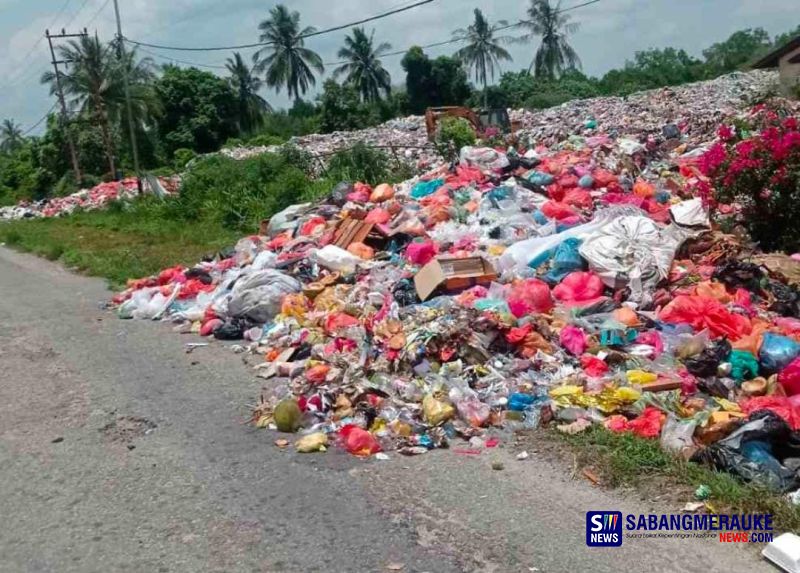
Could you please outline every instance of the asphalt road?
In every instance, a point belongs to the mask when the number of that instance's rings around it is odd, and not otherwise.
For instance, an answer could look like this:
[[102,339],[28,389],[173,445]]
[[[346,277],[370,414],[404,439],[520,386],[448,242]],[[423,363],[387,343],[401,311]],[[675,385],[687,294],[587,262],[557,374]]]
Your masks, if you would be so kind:
[[[220,344],[184,352],[190,337],[175,334],[167,324],[119,320],[100,306],[110,295],[102,281],[73,275],[54,264],[0,248],[0,572],[352,572],[383,571],[424,572],[478,571],[483,572],[772,571],[750,547],[697,540],[626,540],[621,548],[593,549],[584,545],[586,510],[619,510],[624,513],[664,511],[654,504],[569,479],[567,471],[533,455],[522,463],[502,447],[477,457],[446,451],[406,459],[390,451],[390,461],[358,460],[332,449],[324,454],[300,455],[274,447],[275,435],[242,424],[261,385],[240,357]],[[505,470],[491,470],[492,461],[503,461]]]

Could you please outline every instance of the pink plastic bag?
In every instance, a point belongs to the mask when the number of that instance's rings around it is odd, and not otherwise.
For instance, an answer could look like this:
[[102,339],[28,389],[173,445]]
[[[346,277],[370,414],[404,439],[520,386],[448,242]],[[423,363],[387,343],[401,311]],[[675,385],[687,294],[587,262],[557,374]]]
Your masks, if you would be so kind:
[[629,423],[629,427],[635,435],[646,438],[654,438],[660,435],[662,423],[662,412],[658,409],[652,406],[647,406],[640,415]]
[[513,315],[518,318],[533,313],[542,313],[547,312],[553,308],[553,302],[550,295],[550,290],[547,284],[537,279],[527,279],[512,286],[507,302],[510,310]]
[[367,215],[365,219],[366,222],[376,224],[384,224],[388,223],[391,219],[391,215],[388,211],[382,208],[373,208]]
[[609,368],[605,361],[591,354],[586,354],[580,357],[581,366],[586,375],[593,378],[599,378],[608,372]]
[[422,266],[428,263],[436,256],[438,249],[435,243],[431,241],[413,241],[408,246],[406,250],[406,257],[411,264]]
[[560,335],[560,342],[562,346],[574,356],[578,356],[584,353],[588,345],[586,334],[579,328],[571,325],[562,329]]
[[553,289],[553,295],[560,301],[566,304],[581,304],[591,302],[602,296],[604,286],[600,277],[590,272],[574,272],[565,277],[562,282]]
[[789,425],[794,430],[800,429],[800,408],[797,407],[790,398],[775,396],[761,396],[742,400],[739,404],[743,412],[749,415],[753,412],[766,409],[771,411],[783,418]]

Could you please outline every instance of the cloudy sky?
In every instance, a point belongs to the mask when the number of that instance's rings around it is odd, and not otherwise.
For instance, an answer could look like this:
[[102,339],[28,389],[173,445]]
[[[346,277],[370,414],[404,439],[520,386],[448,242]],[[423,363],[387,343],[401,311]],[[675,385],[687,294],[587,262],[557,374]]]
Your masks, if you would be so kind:
[[[588,74],[597,75],[622,64],[637,50],[675,45],[698,57],[704,47],[724,39],[740,28],[761,26],[773,35],[800,25],[797,0],[601,0],[595,4],[569,12],[582,27],[572,40]],[[37,79],[49,66],[49,52],[43,34],[45,29],[75,31],[84,27],[110,40],[115,30],[112,0],[0,0],[0,118],[12,117],[28,129],[55,103]],[[125,36],[156,44],[184,46],[221,46],[257,42],[257,24],[277,2],[264,0],[120,0]],[[395,50],[449,39],[454,28],[466,27],[472,19],[472,9],[479,6],[492,21],[503,19],[513,22],[523,17],[525,0],[436,0],[429,4],[367,25],[379,40],[390,42]],[[303,24],[323,28],[352,21],[414,2],[410,0],[283,0],[291,9],[301,12]],[[221,66],[230,54],[223,52],[172,52],[152,49],[160,63],[175,58],[213,66]],[[346,33],[342,31],[307,40],[326,62],[336,61],[336,53]],[[510,46],[515,61],[504,68],[515,70],[528,66],[535,48],[535,44]],[[383,62],[397,83],[403,81],[398,55]],[[458,45],[453,44],[427,50],[430,55],[450,54]],[[264,93],[276,107],[288,103],[284,94]],[[562,0],[563,8],[579,4],[585,0]]]

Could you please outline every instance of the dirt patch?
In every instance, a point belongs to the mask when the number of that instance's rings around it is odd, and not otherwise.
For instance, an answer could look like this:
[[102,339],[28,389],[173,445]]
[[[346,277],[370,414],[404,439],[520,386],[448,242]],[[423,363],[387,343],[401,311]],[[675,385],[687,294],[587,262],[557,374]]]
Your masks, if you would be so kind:
[[144,418],[129,416],[121,416],[100,429],[100,431],[108,442],[126,445],[131,445],[136,438],[142,437],[153,431],[158,425]]

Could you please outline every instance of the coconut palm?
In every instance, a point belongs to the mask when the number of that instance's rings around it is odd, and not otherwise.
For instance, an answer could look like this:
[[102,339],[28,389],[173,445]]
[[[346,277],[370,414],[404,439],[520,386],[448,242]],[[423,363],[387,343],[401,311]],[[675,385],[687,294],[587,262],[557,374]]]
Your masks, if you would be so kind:
[[263,122],[263,113],[272,110],[268,102],[257,93],[263,86],[263,81],[252,73],[239,52],[235,52],[232,58],[226,59],[226,67],[231,74],[228,80],[237,92],[238,98],[239,118],[240,130],[249,131]]
[[10,119],[5,119],[0,126],[0,152],[5,153],[11,153],[17,149],[22,145],[24,138],[20,126]]
[[363,101],[375,101],[379,99],[381,90],[388,96],[391,91],[391,76],[381,63],[380,56],[391,49],[391,44],[384,42],[374,48],[374,30],[368,37],[363,28],[355,27],[351,36],[345,37],[345,44],[338,52],[338,57],[346,61],[333,72],[336,78],[346,74],[345,82],[351,85],[357,89]]
[[519,41],[526,42],[532,40],[534,36],[540,36],[542,40],[529,69],[534,71],[536,77],[556,78],[564,71],[571,68],[581,68],[581,63],[577,54],[567,41],[568,35],[575,33],[579,28],[579,23],[570,22],[570,16],[563,13],[560,7],[560,2],[553,7],[548,0],[531,0],[531,4],[527,10],[528,19],[522,21],[521,25],[529,29],[530,33],[520,37]]
[[509,36],[495,37],[495,33],[498,28],[509,26],[507,21],[501,20],[497,22],[495,26],[491,26],[479,8],[475,8],[474,12],[475,20],[467,29],[458,29],[453,32],[453,38],[465,39],[468,43],[454,55],[466,65],[474,70],[476,82],[481,82],[484,89],[484,107],[488,107],[487,79],[489,75],[493,81],[495,74],[495,67],[499,67],[501,61],[512,61],[512,56],[500,44],[511,40]]
[[[117,89],[113,80],[116,65],[113,56],[111,46],[101,43],[97,37],[83,36],[59,47],[59,58],[68,62],[68,73],[60,73],[60,79],[67,101],[68,107],[92,119],[100,128],[106,155],[111,173],[116,173],[115,154],[109,106],[110,97]],[[48,71],[42,75],[41,82],[50,85],[51,96],[57,92],[56,73]]]
[[265,73],[266,84],[278,91],[285,86],[289,96],[298,101],[316,82],[312,69],[321,74],[324,70],[322,60],[316,52],[304,47],[304,36],[317,30],[312,27],[300,28],[300,15],[298,11],[290,12],[284,5],[280,4],[270,10],[268,19],[261,22],[258,27],[261,32],[260,42],[270,43],[254,54],[254,73]]

